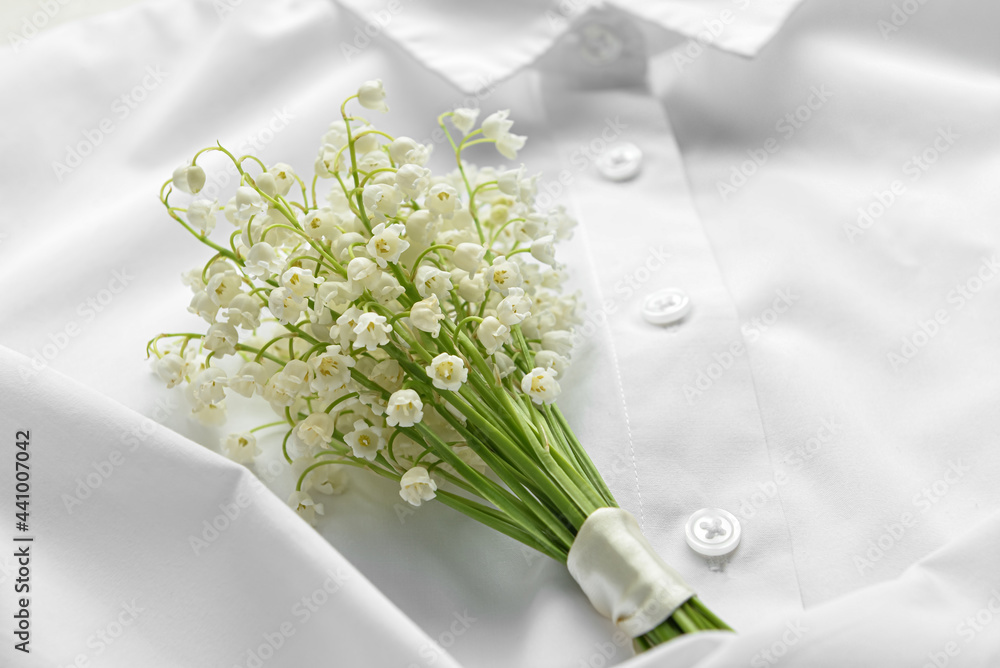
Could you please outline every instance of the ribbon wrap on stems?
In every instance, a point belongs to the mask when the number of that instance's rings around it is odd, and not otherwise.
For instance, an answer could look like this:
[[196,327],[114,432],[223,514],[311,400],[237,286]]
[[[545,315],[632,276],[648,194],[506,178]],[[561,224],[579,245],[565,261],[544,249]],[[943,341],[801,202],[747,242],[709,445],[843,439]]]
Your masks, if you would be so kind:
[[594,608],[613,622],[617,628],[634,638],[653,630],[695,593],[676,572],[655,553],[632,514],[620,508],[600,508],[589,515],[581,527],[568,553],[567,564],[569,572],[587,596]]

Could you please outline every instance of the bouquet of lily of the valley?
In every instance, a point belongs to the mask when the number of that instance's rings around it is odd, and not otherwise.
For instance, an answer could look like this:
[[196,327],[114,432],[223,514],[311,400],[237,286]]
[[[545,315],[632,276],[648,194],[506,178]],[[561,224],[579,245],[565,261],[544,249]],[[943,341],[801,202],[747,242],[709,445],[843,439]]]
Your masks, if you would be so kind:
[[[454,151],[458,169],[442,177],[425,168],[431,148],[404,137],[393,138],[345,109],[353,99],[368,110],[387,110],[381,81],[367,82],[341,106],[341,117],[324,135],[311,178],[304,180],[287,164],[266,165],[253,155],[235,156],[220,145],[202,149],[162,186],[160,196],[170,216],[214,253],[205,264],[184,276],[194,295],[189,309],[209,323],[206,332],[161,334],[148,343],[158,373],[171,387],[184,383],[195,413],[204,420],[222,420],[227,393],[261,397],[279,419],[227,438],[222,448],[235,460],[250,464],[259,452],[255,431],[284,427],[283,456],[299,477],[289,504],[311,523],[324,509],[316,495],[340,491],[344,467],[358,467],[398,482],[402,499],[414,506],[435,499],[565,564],[594,605],[645,649],[691,631],[728,628],[695,597],[679,576],[655,555],[632,516],[620,508],[557,405],[559,381],[569,361],[578,304],[559,289],[563,278],[554,256],[554,243],[570,236],[574,222],[562,208],[540,213],[534,207],[535,181],[521,169],[476,168],[463,160],[463,150],[492,143],[502,156],[513,160],[526,139],[513,133],[507,110],[491,114],[477,126],[478,110],[459,108],[437,119]],[[239,175],[235,195],[224,205],[196,197],[178,205],[170,200],[176,191],[196,195],[207,181],[200,160],[209,153],[222,153]],[[233,227],[228,237],[211,238],[220,212]]]

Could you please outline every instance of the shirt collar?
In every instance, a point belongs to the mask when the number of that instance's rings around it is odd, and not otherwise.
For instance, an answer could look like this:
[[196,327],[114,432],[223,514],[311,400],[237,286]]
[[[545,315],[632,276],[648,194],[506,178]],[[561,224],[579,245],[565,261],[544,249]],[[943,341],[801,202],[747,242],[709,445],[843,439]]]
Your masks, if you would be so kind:
[[546,52],[595,6],[612,7],[653,26],[716,48],[745,56],[754,56],[778,30],[801,0],[608,0],[604,3],[587,0],[563,0],[559,3],[534,0],[482,0],[348,0],[336,0],[340,5],[355,15],[359,22],[352,42],[340,45],[345,57],[364,50],[370,42],[383,36],[392,40],[426,66],[446,78],[464,92],[475,93],[492,86],[532,63]]

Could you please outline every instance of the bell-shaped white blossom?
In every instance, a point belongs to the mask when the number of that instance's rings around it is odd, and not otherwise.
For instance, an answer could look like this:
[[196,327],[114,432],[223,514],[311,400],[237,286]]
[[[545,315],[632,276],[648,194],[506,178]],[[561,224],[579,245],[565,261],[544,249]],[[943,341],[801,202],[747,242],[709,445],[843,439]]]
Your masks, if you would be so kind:
[[375,280],[371,281],[368,288],[373,297],[382,304],[386,305],[391,303],[405,292],[405,289],[394,276],[386,272],[379,271],[376,276]]
[[509,291],[514,288],[520,288],[523,282],[519,268],[517,264],[508,260],[503,257],[498,257],[494,259],[491,267],[487,269],[486,275],[490,288],[498,292],[504,296],[508,295]]
[[241,293],[241,288],[243,284],[240,274],[233,270],[226,270],[212,275],[209,279],[206,288],[207,293],[213,301],[221,307],[225,307],[229,305],[234,298]]
[[204,169],[197,165],[185,164],[174,170],[172,177],[172,182],[177,188],[186,193],[195,194],[201,191],[205,184],[206,180],[206,175]]
[[202,290],[194,294],[188,308],[190,312],[198,315],[210,324],[215,322],[215,317],[219,310],[219,306],[209,295],[206,291]]
[[268,296],[268,307],[272,314],[283,324],[290,324],[298,321],[308,304],[305,299],[297,295],[288,288],[284,287],[281,287],[271,290]]
[[244,270],[249,274],[258,278],[267,278],[272,274],[276,273],[281,270],[282,264],[278,258],[275,250],[269,243],[263,242],[259,242],[252,245],[246,256]]
[[311,525],[315,525],[317,519],[316,515],[324,515],[324,508],[322,503],[316,504],[308,493],[300,491],[295,491],[289,497],[287,503],[301,518]]
[[455,188],[446,183],[439,183],[431,187],[425,199],[426,206],[432,213],[447,217],[453,214],[460,204],[458,192]]
[[489,355],[496,354],[510,338],[511,330],[509,326],[502,323],[495,316],[486,316],[480,324],[476,332],[477,337],[484,347]]
[[248,186],[242,186],[237,189],[235,199],[236,217],[241,223],[245,223],[253,216],[265,213],[267,210],[267,205],[257,190]]
[[261,303],[260,299],[247,293],[240,293],[231,299],[228,305],[226,313],[228,323],[236,327],[246,330],[254,330],[260,326],[260,319]]
[[388,108],[385,102],[385,93],[381,79],[367,81],[360,86],[358,90],[358,99],[361,106],[367,109],[383,112],[387,112]]
[[389,148],[389,153],[390,157],[395,164],[399,166],[408,164],[412,164],[422,166],[426,164],[429,159],[432,150],[432,146],[422,144],[408,137],[399,137],[390,143]]
[[552,231],[556,239],[561,241],[570,239],[577,223],[576,220],[569,216],[564,206],[560,205],[550,210],[548,214],[548,229]]
[[425,209],[420,209],[410,214],[405,223],[407,238],[419,244],[428,245],[434,237],[436,233],[437,221],[436,217],[429,211]]
[[253,463],[257,456],[261,454],[255,435],[250,432],[242,432],[228,435],[223,443],[223,452],[230,459],[235,462],[243,464],[248,464]]
[[451,119],[455,127],[461,131],[464,135],[469,133],[474,127],[479,114],[479,110],[470,108],[456,108],[452,114]]
[[447,353],[441,353],[435,357],[425,369],[433,384],[437,389],[452,391],[458,391],[463,383],[467,380],[468,370],[461,358]]
[[516,158],[517,151],[524,146],[526,138],[522,136],[511,134],[510,129],[514,122],[508,119],[509,110],[500,110],[488,116],[483,122],[481,127],[485,138],[495,140],[498,151],[505,157],[512,160]]
[[425,501],[435,499],[437,486],[425,467],[417,466],[405,472],[400,479],[400,497],[409,504],[418,507]]
[[291,291],[299,298],[311,298],[315,293],[317,285],[322,283],[325,279],[315,277],[311,269],[307,269],[299,267],[291,267],[281,275],[281,285]]
[[250,397],[257,393],[262,392],[264,386],[268,379],[268,375],[263,366],[257,362],[252,361],[244,363],[237,373],[230,377],[228,382],[230,389],[245,397]]
[[540,404],[550,404],[554,402],[560,393],[561,389],[554,370],[550,368],[535,367],[523,377],[521,384],[522,391],[530,396],[533,403]]
[[436,294],[431,294],[430,296],[420,301],[414,303],[410,311],[410,323],[417,329],[428,333],[435,338],[439,335],[441,327],[441,321],[446,317],[441,309],[439,300]]
[[425,194],[430,184],[430,170],[415,164],[404,164],[397,171],[395,177],[395,182],[400,191],[408,198],[415,199]]
[[216,323],[211,325],[202,343],[204,348],[213,352],[216,357],[222,357],[236,353],[236,346],[239,341],[239,336],[235,327],[228,323]]
[[524,290],[520,288],[511,288],[507,296],[497,305],[497,317],[500,322],[509,327],[522,323],[531,313],[532,302],[525,294]]
[[512,359],[502,351],[498,351],[493,357],[494,363],[494,370],[498,378],[502,380],[517,370],[516,365]]
[[387,218],[396,216],[403,198],[403,194],[399,188],[389,184],[371,184],[364,187],[362,194],[365,209],[376,218],[383,221]]
[[369,351],[375,350],[376,348],[389,342],[388,334],[392,331],[392,326],[387,324],[387,320],[384,316],[373,313],[362,313],[358,319],[357,324],[354,328],[355,342],[358,347],[364,347]]
[[562,376],[569,364],[568,358],[552,350],[542,350],[534,354],[534,364],[538,367],[550,369],[554,371],[556,379]]
[[504,135],[508,133],[513,124],[508,118],[510,112],[508,108],[493,113],[486,117],[481,126],[484,137],[488,139],[497,140]]
[[311,211],[305,215],[302,221],[302,226],[306,234],[311,238],[315,240],[325,239],[328,240],[333,240],[338,234],[336,217],[332,209],[328,207],[323,207],[319,209]]
[[508,133],[500,137],[496,142],[496,146],[499,153],[503,156],[511,160],[517,160],[518,151],[522,149],[526,142],[525,136]]
[[452,260],[455,266],[471,274],[474,274],[483,268],[486,249],[481,244],[466,242],[457,245],[452,256]]
[[306,446],[314,450],[326,447],[331,441],[335,427],[335,419],[327,413],[319,411],[310,414],[295,426],[295,434]]
[[383,430],[372,426],[363,420],[356,420],[353,426],[353,430],[344,436],[344,441],[352,450],[354,456],[372,461],[377,455],[379,451],[385,447],[386,441],[384,437]]
[[273,179],[275,186],[276,194],[283,196],[287,195],[296,181],[295,173],[292,167],[284,163],[277,163],[269,168],[267,172]]
[[199,405],[217,404],[225,399],[225,388],[227,384],[227,376],[224,370],[218,367],[210,367],[198,373],[192,380],[190,388],[192,396]]
[[442,300],[447,299],[448,293],[453,287],[450,278],[450,274],[435,267],[430,265],[421,265],[417,271],[414,281],[414,283],[421,297],[428,297],[432,294],[436,295]]
[[352,305],[340,315],[337,320],[335,326],[331,328],[330,336],[340,341],[341,350],[350,350],[352,342],[357,338],[354,329],[357,325],[360,317],[364,312]]
[[538,261],[553,267],[557,266],[554,247],[554,237],[552,234],[543,236],[532,241],[530,248],[530,254]]
[[465,300],[472,303],[479,303],[483,301],[486,295],[488,288],[484,272],[481,272],[476,274],[463,277],[459,282],[457,287],[457,291],[460,297]]
[[386,424],[390,426],[411,427],[422,420],[423,414],[423,404],[417,392],[411,389],[401,389],[391,394],[386,411]]
[[523,165],[517,169],[506,170],[497,174],[497,185],[500,192],[511,197],[517,197],[519,194],[520,184],[524,177],[525,169]]
[[372,237],[366,245],[366,250],[379,267],[385,268],[390,263],[397,263],[401,254],[409,247],[409,242],[401,238],[406,229],[404,225],[398,223],[387,226],[383,222],[372,229]]
[[332,345],[327,347],[326,351],[318,355],[311,357],[309,361],[313,369],[314,375],[312,382],[312,390],[319,392],[334,389],[346,385],[351,379],[351,370],[355,365],[355,361],[352,357],[341,354],[339,345]]
[[550,350],[565,357],[569,357],[574,344],[574,337],[572,332],[567,330],[552,330],[543,333],[541,339],[541,344],[543,349]]
[[347,271],[348,280],[360,286],[366,287],[377,280],[379,269],[377,263],[372,259],[365,257],[355,257],[348,262]]
[[[303,482],[303,489],[312,489],[322,494],[331,495],[340,495],[349,487],[349,479],[347,475],[348,466],[332,463],[328,460],[320,460],[325,464],[309,472]],[[308,458],[302,463],[306,466],[317,462],[314,459]],[[293,464],[293,472],[298,468],[294,464],[298,464],[297,460]],[[300,476],[301,471],[297,471]]]
[[166,383],[168,388],[172,388],[179,384],[184,378],[188,370],[188,361],[176,353],[171,352],[164,355],[156,360],[155,366],[155,370],[158,376]]
[[202,234],[206,235],[212,232],[216,226],[218,206],[217,201],[201,200],[197,200],[189,204],[185,215],[191,227]]

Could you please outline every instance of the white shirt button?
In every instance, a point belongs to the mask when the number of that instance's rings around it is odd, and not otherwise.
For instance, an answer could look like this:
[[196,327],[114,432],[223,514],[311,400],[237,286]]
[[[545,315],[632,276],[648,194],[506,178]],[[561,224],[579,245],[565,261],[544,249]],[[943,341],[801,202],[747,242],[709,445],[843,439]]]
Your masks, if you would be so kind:
[[715,508],[706,508],[696,511],[688,520],[685,527],[685,537],[688,544],[693,550],[706,557],[716,557],[728,555],[739,545],[741,534],[741,527],[736,517],[727,511]]
[[580,26],[577,30],[580,53],[584,60],[595,67],[605,66],[615,62],[621,57],[625,46],[621,37],[609,27],[598,22],[591,22]]
[[644,299],[642,306],[642,314],[648,323],[661,325],[674,323],[684,318],[691,311],[691,302],[686,293],[679,289],[669,288],[651,294]]
[[601,175],[605,178],[612,181],[626,181],[636,176],[642,168],[642,151],[635,144],[628,142],[615,142],[599,155],[595,160],[596,167]]

